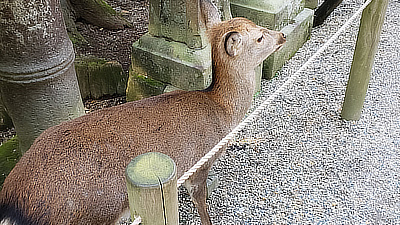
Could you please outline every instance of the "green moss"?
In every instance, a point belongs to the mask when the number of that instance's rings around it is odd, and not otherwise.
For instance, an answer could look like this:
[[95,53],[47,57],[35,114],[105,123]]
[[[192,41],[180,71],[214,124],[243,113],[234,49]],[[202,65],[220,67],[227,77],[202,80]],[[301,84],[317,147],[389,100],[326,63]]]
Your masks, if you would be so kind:
[[1,188],[5,179],[14,167],[22,155],[20,151],[18,149],[18,140],[17,136],[14,136],[13,138],[4,143],[0,146],[0,188]]
[[126,93],[126,97],[127,101],[133,101],[157,95],[162,94],[166,86],[165,84],[159,81],[150,78],[144,75],[143,75],[133,72],[131,68],[129,73],[130,73],[127,86]]
[[101,6],[104,10],[106,12],[112,15],[117,15],[117,12],[109,5],[104,1],[102,0],[97,0],[97,1]]
[[107,60],[93,56],[81,56],[76,58],[75,63],[88,65],[89,66],[95,66],[104,64],[108,61]]
[[68,32],[69,39],[70,39],[74,46],[79,46],[87,43],[86,39],[78,32],[77,31],[75,32]]
[[139,75],[135,78],[141,82],[145,83],[151,86],[162,87],[164,87],[164,84],[163,83],[153,79],[147,77],[142,75]]
[[75,68],[77,75],[81,93],[82,98],[93,98],[97,99],[107,95],[121,95],[125,94],[126,87],[126,83],[128,78],[128,74],[124,73],[121,64],[115,61],[108,61],[102,58],[98,58],[94,56],[82,56],[76,58],[75,63]]
[[209,45],[203,49],[195,50],[188,48],[185,44],[172,41],[163,38],[159,38],[146,34],[133,44],[131,57],[132,59],[131,76],[136,79],[137,75],[143,75],[154,80],[177,87],[184,90],[198,90],[207,87],[211,82],[211,50]]

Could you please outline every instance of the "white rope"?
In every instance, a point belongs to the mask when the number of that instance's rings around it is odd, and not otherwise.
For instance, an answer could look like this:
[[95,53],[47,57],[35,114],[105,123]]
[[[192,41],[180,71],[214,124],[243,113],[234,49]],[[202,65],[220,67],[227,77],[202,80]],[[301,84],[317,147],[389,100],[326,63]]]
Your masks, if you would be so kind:
[[177,184],[178,188],[181,185],[203,165],[211,158],[217,153],[219,152],[221,148],[228,144],[228,142],[232,141],[237,134],[245,127],[259,117],[260,113],[269,105],[274,101],[276,97],[283,93],[293,85],[295,81],[300,75],[310,64],[313,61],[323,53],[338,37],[342,33],[346,30],[360,13],[370,4],[372,0],[369,0],[364,3],[350,19],[328,40],[313,56],[309,58],[307,62],[294,74],[286,80],[284,84],[259,106],[244,120],[224,138],[212,149],[204,156],[190,169],[186,172],[178,179]]

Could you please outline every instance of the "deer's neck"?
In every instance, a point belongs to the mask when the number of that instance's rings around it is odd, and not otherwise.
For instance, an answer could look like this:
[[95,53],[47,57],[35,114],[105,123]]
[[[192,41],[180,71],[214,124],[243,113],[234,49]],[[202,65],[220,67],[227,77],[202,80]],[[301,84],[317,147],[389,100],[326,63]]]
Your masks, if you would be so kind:
[[240,122],[249,108],[255,91],[255,74],[254,69],[248,69],[246,65],[219,65],[213,60],[213,80],[211,86],[207,90],[208,95],[224,110],[225,114],[225,118],[224,118],[231,128],[232,129]]

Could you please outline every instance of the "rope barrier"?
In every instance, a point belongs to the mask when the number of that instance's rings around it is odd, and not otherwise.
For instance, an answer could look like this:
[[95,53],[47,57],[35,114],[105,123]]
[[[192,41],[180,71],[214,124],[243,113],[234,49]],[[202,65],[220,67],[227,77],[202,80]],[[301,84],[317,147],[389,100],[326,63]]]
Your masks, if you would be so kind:
[[178,179],[177,184],[178,188],[182,184],[211,158],[223,147],[233,140],[236,135],[248,125],[258,118],[262,111],[275,100],[276,97],[283,93],[293,85],[295,81],[305,69],[331,45],[338,37],[342,33],[348,28],[355,19],[373,0],[367,0],[354,14],[324,45],[312,56],[309,58],[297,72],[287,79],[283,85],[271,95],[259,106],[244,120],[236,127],[224,138],[212,149],[205,155],[190,169],[186,172]]

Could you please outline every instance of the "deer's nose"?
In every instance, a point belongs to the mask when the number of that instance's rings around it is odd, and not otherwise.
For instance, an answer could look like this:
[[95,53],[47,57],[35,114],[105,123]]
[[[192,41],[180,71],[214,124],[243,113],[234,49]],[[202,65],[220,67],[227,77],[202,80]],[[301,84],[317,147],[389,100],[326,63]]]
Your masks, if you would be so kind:
[[285,43],[286,41],[286,35],[284,33],[280,32],[279,32],[277,40],[277,44],[281,45]]

